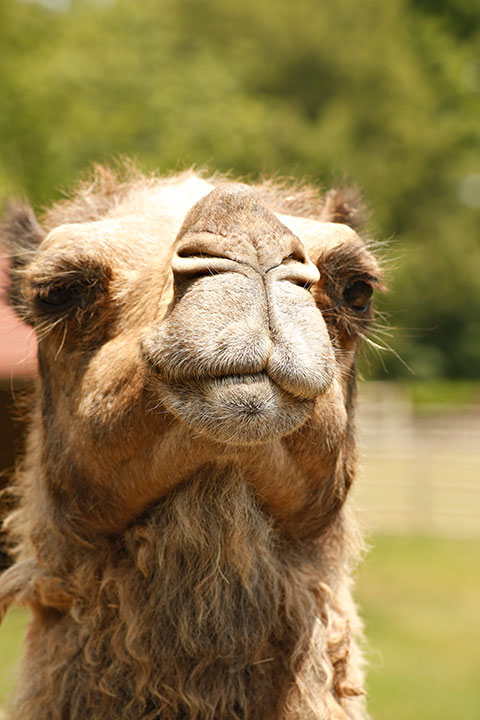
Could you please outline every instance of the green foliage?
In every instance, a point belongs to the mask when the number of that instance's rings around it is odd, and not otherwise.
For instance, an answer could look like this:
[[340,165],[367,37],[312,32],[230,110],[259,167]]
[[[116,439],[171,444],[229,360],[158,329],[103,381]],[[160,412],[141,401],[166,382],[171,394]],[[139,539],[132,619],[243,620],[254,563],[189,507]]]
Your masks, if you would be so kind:
[[397,390],[405,391],[407,396],[412,403],[416,411],[424,413],[432,412],[437,414],[440,410],[444,412],[456,412],[464,406],[480,404],[480,383],[476,380],[441,380],[435,379],[420,381],[406,381],[396,384]]
[[[465,178],[480,172],[480,61],[480,23],[468,0],[362,0],[296,0],[140,0],[0,0],[0,144],[0,181],[9,193],[26,191],[37,206],[53,201],[91,162],[104,161],[121,154],[134,156],[142,167],[161,171],[195,164],[251,176],[267,173],[309,177],[323,186],[348,178],[363,189],[375,221],[371,233],[391,240],[387,256],[396,259],[389,269],[391,293],[380,303],[395,327],[391,344],[418,377],[478,377],[480,362],[480,245],[478,241],[480,190],[464,199],[459,189]],[[391,376],[410,374],[393,352],[371,357],[369,373],[380,373],[384,363]]]

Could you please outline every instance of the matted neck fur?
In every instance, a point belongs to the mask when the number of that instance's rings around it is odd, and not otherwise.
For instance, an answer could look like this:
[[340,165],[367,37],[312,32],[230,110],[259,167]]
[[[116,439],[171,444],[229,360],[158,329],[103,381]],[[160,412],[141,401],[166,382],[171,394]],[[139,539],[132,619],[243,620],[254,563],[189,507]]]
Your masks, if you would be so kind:
[[371,319],[370,297],[380,278],[378,264],[355,230],[338,220],[354,221],[348,197],[333,191],[320,202],[312,190],[265,183],[253,186],[185,174],[161,180],[138,176],[122,184],[110,172],[101,169],[92,185],[84,185],[73,198],[52,208],[40,226],[27,206],[15,206],[7,213],[2,235],[13,259],[11,303],[37,333],[40,375],[25,458],[16,478],[21,505],[9,521],[19,560],[0,580],[0,603],[28,602],[34,611],[14,717],[24,720],[124,718],[167,720],[298,720],[364,717],[358,653],[350,633],[359,625],[348,591],[348,569],[355,542],[343,508],[356,468],[353,420],[356,351]]

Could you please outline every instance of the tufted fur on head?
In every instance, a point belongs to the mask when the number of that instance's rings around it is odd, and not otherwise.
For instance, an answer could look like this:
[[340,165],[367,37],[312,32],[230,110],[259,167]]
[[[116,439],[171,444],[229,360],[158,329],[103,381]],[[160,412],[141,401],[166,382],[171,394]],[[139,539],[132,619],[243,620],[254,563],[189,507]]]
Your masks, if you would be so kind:
[[28,209],[12,210],[3,224],[4,243],[13,258],[13,306],[37,330],[40,372],[25,454],[14,479],[20,503],[6,523],[17,563],[0,577],[0,614],[13,602],[27,604],[32,612],[13,715],[18,720],[112,720],[360,720],[366,717],[362,686],[362,663],[357,644],[361,629],[350,591],[350,572],[362,545],[345,504],[356,470],[354,416],[356,351],[373,315],[369,296],[380,283],[380,267],[366,244],[345,221],[355,224],[352,198],[333,190],[322,199],[314,189],[265,180],[253,187],[187,172],[167,178],[145,177],[134,171],[122,181],[110,170],[98,168],[92,179],[42,217],[42,231]]

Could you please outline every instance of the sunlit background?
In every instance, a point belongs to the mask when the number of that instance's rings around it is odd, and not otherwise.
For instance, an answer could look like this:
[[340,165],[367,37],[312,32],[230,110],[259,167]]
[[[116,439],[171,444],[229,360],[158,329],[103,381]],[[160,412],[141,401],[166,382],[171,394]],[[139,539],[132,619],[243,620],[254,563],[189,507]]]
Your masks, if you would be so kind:
[[[386,241],[384,255],[389,292],[378,300],[379,321],[363,354],[359,420],[363,461],[354,501],[373,548],[357,574],[358,598],[366,624],[371,669],[368,682],[372,720],[474,720],[480,713],[480,11],[473,0],[153,0],[0,0],[0,183],[3,196],[27,196],[39,213],[75,182],[90,164],[129,155],[144,170],[169,171],[194,165],[253,179],[263,174],[306,178],[323,188],[343,182],[358,185],[371,212],[365,235]],[[12,468],[14,448],[21,447],[21,424],[12,423],[12,394],[21,396],[35,372],[35,342],[29,330],[18,326],[5,306],[0,308],[0,467]],[[0,708],[5,707],[26,614],[12,611],[0,633]]]

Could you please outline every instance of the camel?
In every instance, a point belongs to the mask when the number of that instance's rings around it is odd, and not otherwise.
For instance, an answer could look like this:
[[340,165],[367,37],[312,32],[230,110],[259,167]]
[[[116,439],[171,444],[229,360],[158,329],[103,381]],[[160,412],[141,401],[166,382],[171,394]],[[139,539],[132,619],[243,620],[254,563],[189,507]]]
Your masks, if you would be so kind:
[[381,270],[370,246],[357,233],[360,210],[352,193],[333,189],[321,197],[314,188],[271,179],[249,185],[190,171],[163,178],[97,168],[92,177],[38,219],[26,203],[14,203],[6,210],[1,239],[12,260],[10,299],[14,309],[37,333],[39,373],[24,456],[12,484],[18,505],[6,522],[15,562],[0,578],[0,614],[13,603],[25,603],[32,611],[11,715],[18,720],[356,720],[366,717],[360,621],[351,595],[351,572],[362,544],[346,500],[356,472],[354,416],[356,355],[373,317],[371,293],[381,286]]

